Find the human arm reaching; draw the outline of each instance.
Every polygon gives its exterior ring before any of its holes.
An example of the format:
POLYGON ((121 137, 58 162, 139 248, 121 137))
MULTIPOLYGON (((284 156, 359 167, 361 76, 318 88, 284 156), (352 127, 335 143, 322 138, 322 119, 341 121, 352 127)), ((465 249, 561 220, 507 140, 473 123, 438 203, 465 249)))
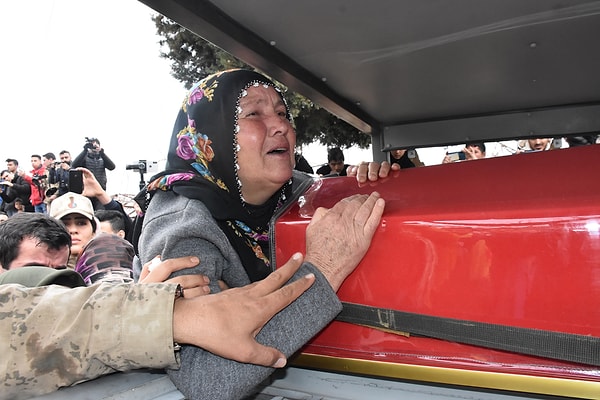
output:
POLYGON ((114 201, 110 195, 104 190, 93 173, 88 169, 83 167, 79 167, 76 169, 82 172, 83 182, 83 190, 82 195, 83 195, 89 198, 96 198, 98 202, 104 206, 108 204, 112 201, 114 201))
POLYGON ((8 299, 0 303, 0 314, 7 316, 0 325, 0 331, 6 340, 0 341, 5 362, 0 363, 0 372, 4 378, 3 395, 16 399, 28 398, 109 373, 140 368, 178 368, 179 364, 174 349, 174 341, 208 348, 213 352, 238 361, 278 367, 285 365, 285 356, 277 349, 261 345, 254 339, 266 321, 293 301, 314 283, 314 275, 307 274, 293 283, 282 287, 297 270, 303 257, 297 253, 287 264, 264 280, 245 287, 227 291, 214 295, 175 299, 177 284, 103 284, 72 289, 56 285, 28 288, 13 284, 0 285, 0 298, 8 299))

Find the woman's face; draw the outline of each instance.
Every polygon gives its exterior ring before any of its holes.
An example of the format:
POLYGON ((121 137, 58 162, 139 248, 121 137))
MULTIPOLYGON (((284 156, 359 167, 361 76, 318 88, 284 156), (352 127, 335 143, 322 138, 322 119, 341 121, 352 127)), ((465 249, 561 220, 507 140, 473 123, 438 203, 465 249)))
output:
POLYGON ((72 241, 71 250, 71 254, 75 255, 79 255, 86 244, 93 238, 94 234, 93 227, 91 221, 83 215, 76 213, 72 213, 61 218, 62 223, 63 222, 71 236, 72 241))
POLYGON ((276 192, 291 178, 294 164, 295 133, 290 123, 286 117, 286 108, 278 93, 271 87, 249 87, 246 96, 241 98, 240 102, 241 112, 238 119, 239 131, 237 135, 239 150, 237 155, 239 167, 238 176, 242 183, 242 194, 246 202, 257 205, 262 204, 276 192))

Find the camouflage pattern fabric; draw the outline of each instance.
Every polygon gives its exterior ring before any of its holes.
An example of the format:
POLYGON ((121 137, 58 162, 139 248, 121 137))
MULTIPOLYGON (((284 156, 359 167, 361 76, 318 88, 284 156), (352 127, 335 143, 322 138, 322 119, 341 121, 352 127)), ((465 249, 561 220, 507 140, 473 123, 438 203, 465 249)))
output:
POLYGON ((54 285, 30 288, 15 284, 0 285, 0 351, 2 358, 0 373, 3 382, 0 397, 4 399, 24 399, 54 391, 61 387, 71 385, 117 371, 124 371, 141 368, 179 368, 173 346, 172 327, 174 295, 177 285, 161 283, 157 284, 104 284, 87 287, 70 288, 54 285))

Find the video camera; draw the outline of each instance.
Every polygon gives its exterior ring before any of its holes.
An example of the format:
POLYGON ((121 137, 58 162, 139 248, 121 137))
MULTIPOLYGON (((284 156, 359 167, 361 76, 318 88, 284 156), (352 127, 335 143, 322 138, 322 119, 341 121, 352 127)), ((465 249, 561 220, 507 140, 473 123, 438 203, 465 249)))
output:
POLYGON ((34 174, 32 177, 32 181, 37 182, 39 181, 47 178, 47 175, 42 175, 34 174))
POLYGON ((146 160, 138 160, 140 161, 136 164, 127 164, 126 166, 126 170, 131 170, 138 171, 141 173, 146 173, 147 171, 147 167, 146 160))
POLYGON ((96 138, 91 138, 85 137, 86 142, 84 146, 85 149, 94 149, 97 147, 93 144, 95 143, 99 143, 98 139, 96 138))
POLYGON ((158 172, 158 162, 156 161, 139 160, 138 163, 126 164, 126 170, 131 170, 140 172, 140 189, 144 187, 145 183, 144 178, 144 173, 150 173, 152 176, 158 172))

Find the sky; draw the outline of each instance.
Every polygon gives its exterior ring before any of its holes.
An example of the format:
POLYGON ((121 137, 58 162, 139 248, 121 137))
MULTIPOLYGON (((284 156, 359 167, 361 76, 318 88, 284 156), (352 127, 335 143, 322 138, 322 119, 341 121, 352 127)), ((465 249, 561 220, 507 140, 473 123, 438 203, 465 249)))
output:
MULTIPOLYGON (((0 158, 3 168, 5 158, 16 158, 21 168, 27 171, 31 170, 30 155, 52 152, 57 156, 60 151, 68 149, 74 157, 82 151, 86 136, 98 138, 106 154, 118 165, 108 176, 108 193, 136 193, 139 188, 140 174, 124 167, 143 159, 164 164, 169 137, 178 108, 185 95, 184 85, 170 75, 169 61, 160 57, 159 40, 151 17, 155 11, 135 0, 21 0, 3 3, 3 21, 0 25, 3 58, 0 79, 0 130, 3 140, 0 150, 0 158)), ((310 163, 315 165, 326 162, 326 150, 320 146, 313 146, 305 155, 310 163)), ((368 150, 359 151, 356 162, 370 154, 368 150)))
POLYGON ((69 150, 74 157, 82 151, 86 137, 96 137, 117 166, 109 175, 108 191, 112 194, 117 192, 136 193, 140 177, 137 172, 125 170, 125 166, 140 159, 164 160, 172 125, 179 106, 185 95, 184 86, 169 75, 170 67, 168 61, 159 57, 158 37, 151 19, 152 10, 136 0, 22 0, 3 3, 3 21, 0 25, 0 34, 3 39, 3 59, 0 80, 0 130, 3 140, 0 150, 1 162, 8 158, 17 158, 21 169, 31 170, 30 155, 51 152, 57 154, 62 150, 69 150))
MULTIPOLYGON (((2 71, 0 75, 0 130, 3 140, 0 149, 0 161, 10 158, 18 159, 21 169, 31 170, 30 155, 52 152, 58 157, 60 151, 69 150, 74 158, 82 151, 86 136, 98 138, 107 155, 116 163, 116 169, 108 174, 108 193, 138 193, 140 174, 124 167, 141 159, 156 162, 163 168, 173 123, 185 92, 184 85, 171 76, 169 61, 160 57, 159 40, 151 17, 155 12, 137 0, 21 0, 4 2, 0 34, 2 38, 2 71)), ((302 150, 311 165, 326 163, 326 149, 320 145, 310 145, 302 150)), ((352 164, 372 159, 370 150, 345 149, 346 163, 352 164)))

